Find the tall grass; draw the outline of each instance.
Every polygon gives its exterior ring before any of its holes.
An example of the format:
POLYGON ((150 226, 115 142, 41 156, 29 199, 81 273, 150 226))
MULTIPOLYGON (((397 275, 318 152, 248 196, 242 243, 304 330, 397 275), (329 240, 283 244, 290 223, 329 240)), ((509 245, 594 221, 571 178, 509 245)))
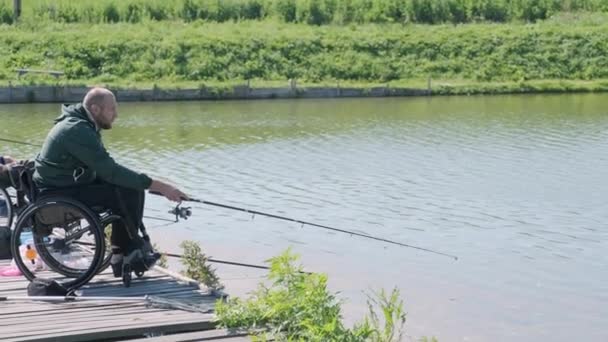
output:
MULTIPOLYGON (((98 23, 128 22, 135 23, 145 20, 174 20, 187 21, 202 20, 219 22, 243 20, 263 20, 269 18, 292 23, 304 23, 313 25, 363 23, 424 23, 428 24, 447 23, 463 23, 483 21, 498 22, 505 22, 517 20, 532 22, 545 19, 559 12, 588 11, 595 12, 608 11, 608 0, 108 0, 86 1, 58 0, 24 0, 24 20, 47 20, 70 23, 75 22, 98 23)), ((11 11, 12 0, 0 0, 0 23, 12 23, 11 11)))

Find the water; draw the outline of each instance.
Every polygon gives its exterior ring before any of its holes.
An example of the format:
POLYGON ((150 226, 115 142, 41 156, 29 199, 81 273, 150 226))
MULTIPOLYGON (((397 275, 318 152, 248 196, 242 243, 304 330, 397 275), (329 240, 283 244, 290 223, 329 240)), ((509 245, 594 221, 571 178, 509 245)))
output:
MULTIPOLYGON (((116 128, 103 134, 107 146, 121 163, 173 182, 200 198, 363 232, 459 256, 456 262, 444 257, 290 223, 211 207, 195 208, 193 218, 175 225, 162 226, 163 222, 148 220, 153 237, 165 247, 175 250, 180 239, 195 239, 216 258, 259 263, 290 246, 300 254, 307 269, 329 273, 331 288, 342 292, 348 322, 357 321, 365 312, 365 292, 381 288, 400 287, 409 314, 405 332, 410 340, 424 335, 438 337, 440 341, 608 341, 608 235, 607 222, 608 118, 605 114, 608 95, 523 96, 230 102, 120 104, 116 128)), ((41 142, 59 110, 59 105, 0 105, 0 136, 41 142)), ((238 292, 253 289, 261 274, 220 267, 220 276, 238 292)), ((148 197, 148 215, 168 218, 168 203, 159 197, 148 197)), ((32 147, 5 144, 1 150, 18 157, 32 157, 37 151, 32 147)))

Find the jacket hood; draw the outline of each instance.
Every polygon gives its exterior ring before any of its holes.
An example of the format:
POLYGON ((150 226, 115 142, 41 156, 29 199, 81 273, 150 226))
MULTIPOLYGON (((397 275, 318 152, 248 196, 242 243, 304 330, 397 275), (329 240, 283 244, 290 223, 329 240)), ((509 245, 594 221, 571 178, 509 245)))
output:
POLYGON ((96 127, 95 123, 91 120, 84 107, 81 102, 77 104, 62 104, 62 113, 59 117, 55 119, 55 123, 65 120, 69 118, 73 118, 85 121, 94 127, 96 127))

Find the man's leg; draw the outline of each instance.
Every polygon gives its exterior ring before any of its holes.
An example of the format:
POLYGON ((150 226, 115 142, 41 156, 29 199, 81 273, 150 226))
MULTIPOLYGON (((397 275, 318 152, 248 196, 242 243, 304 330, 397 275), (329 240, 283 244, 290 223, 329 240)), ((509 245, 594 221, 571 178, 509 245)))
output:
MULTIPOLYGON (((145 230, 143 227, 143 219, 145 192, 117 186, 114 188, 117 205, 120 209, 121 215, 128 228, 127 232, 131 245, 124 249, 124 253, 129 253, 132 249, 140 248, 142 243, 139 232, 145 230)), ((126 233, 121 231, 117 237, 122 241, 125 237, 121 235, 126 233)))
POLYGON ((142 203, 144 195, 143 191, 139 191, 116 186, 111 184, 102 183, 93 184, 67 188, 48 190, 41 192, 41 196, 59 195, 76 199, 89 207, 98 206, 109 209, 115 214, 120 216, 124 219, 113 223, 112 239, 111 240, 113 247, 120 249, 122 253, 127 253, 141 245, 138 231, 142 223, 143 213, 143 205, 142 203))

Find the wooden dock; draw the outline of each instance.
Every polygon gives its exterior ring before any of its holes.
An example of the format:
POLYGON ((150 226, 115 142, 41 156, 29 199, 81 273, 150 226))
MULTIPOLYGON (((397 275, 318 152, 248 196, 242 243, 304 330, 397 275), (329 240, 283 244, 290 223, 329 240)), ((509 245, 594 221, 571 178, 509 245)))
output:
MULTIPOLYGON (((36 301, 0 301, 0 341, 111 341, 115 340, 160 341, 205 341, 210 340, 232 342, 248 340, 246 333, 235 331, 215 330, 213 309, 217 297, 196 283, 185 282, 157 268, 145 274, 142 279, 134 279, 130 288, 124 288, 121 279, 115 278, 107 271, 95 277, 91 283, 82 288, 81 297, 139 297, 150 296, 195 305, 197 310, 184 310, 157 304, 135 299, 61 302, 55 303, 36 301)), ((28 281, 23 277, 0 277, 0 297, 25 297, 28 281)), ((9 261, 0 259, 0 267, 9 266, 9 261)))

